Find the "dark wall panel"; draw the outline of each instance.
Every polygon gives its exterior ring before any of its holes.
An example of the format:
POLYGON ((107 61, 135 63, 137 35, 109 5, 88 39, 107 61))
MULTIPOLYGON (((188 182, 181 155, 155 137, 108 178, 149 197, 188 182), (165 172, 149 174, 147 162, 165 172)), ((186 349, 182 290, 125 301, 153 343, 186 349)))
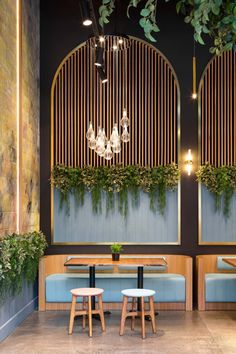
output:
MULTIPOLYGON (((86 40, 90 33, 89 29, 81 26, 79 0, 41 0, 41 121, 40 125, 41 133, 41 229, 47 236, 50 244, 50 187, 49 183, 50 173, 50 91, 53 78, 58 66, 64 57, 74 48, 86 40)), ((181 96, 181 148, 180 159, 185 153, 189 147, 193 150, 195 167, 197 162, 198 130, 197 102, 191 101, 192 75, 193 31, 189 25, 185 24, 183 18, 176 14, 174 2, 167 3, 163 2, 158 3, 158 23, 162 31, 157 34, 157 41, 154 45, 169 59, 179 79, 181 96)), ((198 188, 194 175, 188 177, 183 172, 181 184, 181 234, 182 244, 178 246, 125 246, 125 252, 136 253, 156 252, 185 254, 194 255, 204 253, 218 253, 236 252, 236 247, 230 246, 198 246, 198 188)), ((132 20, 128 20, 125 15, 124 1, 117 1, 119 7, 108 28, 107 33, 116 30, 145 40, 142 30, 135 19, 138 12, 132 9, 132 20), (117 21, 122 18, 122 23, 117 21)), ((47 253, 64 253, 109 252, 109 248, 105 246, 50 246, 47 253)), ((197 46, 196 50, 197 62, 197 72, 198 82, 205 67, 210 59, 208 46, 197 46)), ((100 2, 94 0, 95 5, 100 2)))

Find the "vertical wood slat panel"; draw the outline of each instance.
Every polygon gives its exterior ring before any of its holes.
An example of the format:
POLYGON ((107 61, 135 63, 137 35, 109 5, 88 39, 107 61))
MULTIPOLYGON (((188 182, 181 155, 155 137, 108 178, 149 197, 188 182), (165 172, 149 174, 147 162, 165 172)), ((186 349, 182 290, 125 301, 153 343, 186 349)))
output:
POLYGON ((220 56, 214 58, 208 65, 200 83, 201 110, 200 111, 201 133, 201 164, 208 162, 216 166, 225 165, 236 165, 236 140, 236 124, 235 120, 236 108, 236 53, 232 51, 224 53, 220 56))
POLYGON ((174 73, 168 62, 162 54, 146 43, 133 39, 131 47, 125 51, 105 53, 106 70, 109 81, 106 85, 102 84, 94 64, 95 51, 86 45, 81 46, 70 54, 63 63, 54 81, 53 117, 55 130, 54 139, 54 158, 56 163, 74 167, 88 165, 110 165, 114 163, 129 164, 137 164, 149 166, 156 166, 173 162, 178 163, 177 137, 178 131, 178 84, 174 73), (124 108, 126 108, 130 123, 129 129, 130 137, 130 142, 122 145, 122 152, 115 155, 112 161, 108 162, 89 149, 86 134, 90 121, 92 121, 96 134, 99 126, 104 127, 109 139, 114 123, 118 123, 119 133, 123 133, 119 123, 124 108))

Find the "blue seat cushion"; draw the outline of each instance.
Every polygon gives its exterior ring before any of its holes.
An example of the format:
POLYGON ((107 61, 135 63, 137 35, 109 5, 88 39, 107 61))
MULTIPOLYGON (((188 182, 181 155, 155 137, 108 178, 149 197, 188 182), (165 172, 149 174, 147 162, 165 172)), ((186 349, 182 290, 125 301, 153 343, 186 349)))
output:
MULTIPOLYGON (((164 274, 144 274, 144 288, 151 289, 156 291, 155 297, 155 301, 162 302, 185 302, 185 277, 181 275, 166 273, 164 274)), ((58 274, 49 275, 46 279, 46 302, 71 302, 71 295, 70 290, 74 288, 85 287, 89 287, 89 278, 88 274, 68 273, 58 274)), ((96 287, 102 288, 104 289, 103 300, 105 302, 122 302, 122 297, 121 290, 128 288, 137 288, 137 275, 133 273, 125 273, 121 274, 117 273, 109 274, 104 273, 104 274, 101 273, 96 275, 96 287)), ((77 301, 81 302, 82 298, 78 298, 77 301)))
POLYGON ((224 273, 210 273, 205 275, 205 301, 208 302, 236 302, 236 274, 224 273))

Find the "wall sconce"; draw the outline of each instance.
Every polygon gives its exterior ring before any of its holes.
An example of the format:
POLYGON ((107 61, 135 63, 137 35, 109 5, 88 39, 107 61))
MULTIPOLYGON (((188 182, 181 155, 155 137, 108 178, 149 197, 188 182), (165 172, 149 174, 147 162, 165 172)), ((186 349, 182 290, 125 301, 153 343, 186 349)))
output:
POLYGON ((188 176, 190 176, 192 171, 193 163, 191 149, 188 149, 188 151, 185 162, 186 169, 188 176))

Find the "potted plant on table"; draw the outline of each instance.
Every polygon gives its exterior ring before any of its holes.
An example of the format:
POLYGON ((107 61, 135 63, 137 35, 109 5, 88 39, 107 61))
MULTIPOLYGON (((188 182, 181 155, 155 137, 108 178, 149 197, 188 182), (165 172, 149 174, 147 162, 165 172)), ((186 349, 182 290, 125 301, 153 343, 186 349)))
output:
POLYGON ((120 254, 123 250, 122 245, 118 243, 113 243, 110 247, 112 254, 112 260, 115 261, 119 261, 120 255, 120 254))

